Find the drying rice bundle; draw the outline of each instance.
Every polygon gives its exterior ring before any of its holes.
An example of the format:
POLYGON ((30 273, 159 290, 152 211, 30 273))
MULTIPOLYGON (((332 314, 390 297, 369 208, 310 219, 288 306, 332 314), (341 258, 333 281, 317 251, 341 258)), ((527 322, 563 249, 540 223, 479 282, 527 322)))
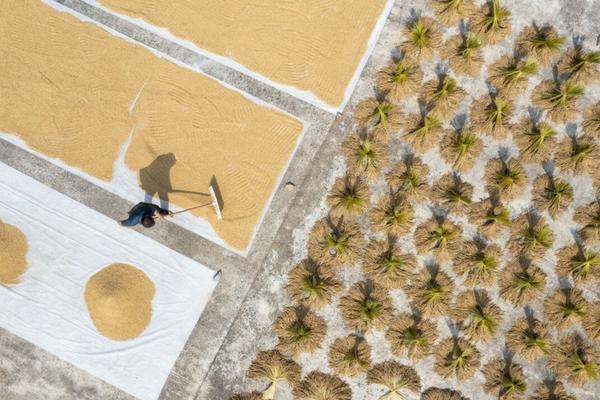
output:
POLYGON ((536 61, 530 58, 529 59, 513 58, 503 56, 489 67, 489 81, 504 94, 512 97, 520 95, 527 88, 530 76, 534 76, 539 72, 539 67, 536 61))
POLYGON ((516 51, 523 55, 528 55, 536 59, 544 66, 549 65, 560 53, 561 48, 566 41, 566 37, 560 35, 553 26, 547 26, 539 27, 534 24, 524 28, 521 32, 516 40, 516 51))
POLYGON ((593 137, 600 138, 600 101, 595 103, 584 110, 583 117, 582 127, 585 133, 593 137))
POLYGON ((507 400, 520 399, 524 396, 527 386, 522 367, 512 361, 497 358, 490 361, 484 366, 483 370, 486 380, 484 387, 486 392, 500 399, 507 400))
POLYGON ((600 341, 600 302, 597 301, 590 304, 588 316, 583 320, 583 326, 589 338, 597 342, 600 341))
POLYGON ((457 80, 446 74, 441 74, 436 79, 425 82, 423 95, 427 102, 428 111, 443 118, 446 118, 454 113, 459 105, 463 100, 466 94, 466 93, 460 86, 457 80))
POLYGON ((407 197, 402 194, 389 193, 379 200, 376 206, 370 209, 369 214, 371 224, 377 229, 383 231, 385 234, 393 236, 400 236, 408 233, 412 227, 414 220, 414 212, 407 197))
POLYGON ((444 218, 436 217, 432 217, 417 227, 414 236, 415 245, 419 254, 424 254, 431 251, 437 258, 444 262, 448 261, 458 253, 463 246, 464 242, 461 237, 462 233, 462 228, 454 223, 444 218))
POLYGON ((436 347, 435 352, 435 360, 434 369, 439 375, 446 379, 454 376, 458 382, 462 382, 473 376, 480 366, 480 354, 476 347, 466 339, 453 337, 442 340, 436 347))
POLYGON ((298 387, 294 392, 295 396, 297 400, 352 400, 352 391, 348 385, 348 384, 336 376, 317 371, 312 371, 303 379, 298 387))
POLYGON ((361 331, 369 331, 372 329, 380 329, 386 326, 392 316, 393 308, 392 304, 386 289, 370 280, 355 283, 349 290, 347 294, 341 298, 339 306, 342 314, 342 317, 349 328, 361 331))
POLYGON ((454 304, 451 311, 452 318, 459 322, 459 325, 467 338, 477 341, 489 341, 494 337, 503 317, 503 313, 499 307, 492 301, 485 290, 469 290, 459 295, 454 304))
POLYGON ((402 115, 398 107, 386 100, 381 100, 373 97, 364 100, 357 105, 353 115, 360 127, 367 129, 372 130, 376 138, 382 141, 386 141, 390 135, 400 129, 402 122, 402 115))
POLYGON ((455 288, 452 279, 445 273, 438 270, 430 271, 426 269, 419 273, 419 275, 413 278, 411 282, 406 285, 404 289, 408 296, 411 306, 426 318, 430 318, 442 316, 448 314, 453 293, 455 288))
POLYGON ((371 364, 371 347, 364 338, 355 335, 351 335, 346 337, 336 339, 330 346, 328 354, 328 366, 340 375, 349 376, 353 376, 368 370, 371 364))
POLYGON ((558 147, 557 139, 558 133, 547 122, 534 122, 530 117, 525 117, 513 128, 513 137, 519 148, 521 155, 529 161, 539 163, 551 158, 558 147))
POLYGON ((511 32, 511 25, 510 21, 511 13, 507 8, 501 6, 500 0, 486 0, 484 4, 472 15, 471 19, 473 22, 473 28, 488 44, 494 44, 505 38, 511 32))
POLYGON ((337 218, 343 217, 348 218, 354 217, 360 215, 368 208, 371 194, 368 184, 359 176, 346 175, 346 176, 337 178, 327 197, 327 203, 331 209, 330 212, 332 217, 337 218))
POLYGON ((556 161, 557 165, 566 171, 576 175, 586 175, 599 176, 598 165, 598 160, 600 157, 600 150, 594 138, 588 135, 584 134, 577 137, 571 138, 562 141, 560 149, 556 155, 556 161))
POLYGON ((432 350, 433 344, 437 338, 437 329, 435 324, 431 321, 412 315, 403 313, 392 318, 385 336, 391 346, 392 353, 399 357, 407 356, 413 359, 420 359, 430 354, 432 350))
POLYGON ((401 288, 407 279, 416 267, 417 262, 415 257, 411 254, 405 253, 401 253, 394 238, 388 238, 387 240, 379 241, 372 241, 367 248, 365 254, 363 261, 363 270, 366 277, 388 289, 395 288, 401 288))
POLYGON ((438 182, 434 186, 432 192, 434 200, 438 202, 452 212, 459 213, 467 211, 472 203, 473 187, 470 183, 463 181, 458 173, 447 173, 440 178, 438 182))
POLYGON ((576 118, 577 114, 578 100, 585 94, 585 90, 583 86, 572 81, 568 81, 561 83, 551 80, 543 80, 534 90, 533 97, 533 101, 536 106, 545 111, 552 120, 558 123, 566 123, 576 118))
POLYGON ((513 233, 509 245, 511 252, 515 255, 528 257, 534 260, 538 260, 544 257, 547 250, 550 249, 554 241, 554 233, 547 224, 545 224, 539 215, 533 212, 530 212, 517 218, 513 223, 513 233))
POLYGON ((403 97, 413 95, 420 89, 423 76, 420 67, 417 63, 404 56, 400 61, 390 61, 386 67, 377 73, 375 80, 377 89, 382 93, 386 93, 386 98, 393 103, 399 102, 403 97))
POLYGON ((350 264, 358 260, 364 244, 364 240, 359 227, 356 223, 348 222, 341 219, 335 223, 328 218, 324 218, 316 222, 310 233, 308 241, 308 252, 309 256, 322 265, 335 267, 350 264))
POLYGON ((424 200, 429 193, 430 188, 428 183, 429 167, 417 156, 411 155, 394 165, 392 169, 386 176, 386 181, 393 191, 400 193, 407 198, 416 202, 424 200))
POLYGON ((423 153, 437 145, 439 141, 439 137, 443 131, 442 122, 434 113, 428 113, 424 115, 420 114, 412 114, 407 117, 407 129, 403 136, 412 146, 417 152, 423 153))
POLYGON ((557 346, 554 346, 550 355, 549 368, 563 380, 568 382, 574 386, 581 386, 589 382, 600 379, 600 366, 598 363, 598 353, 594 346, 586 341, 583 337, 576 333, 573 333, 564 337, 557 346))
POLYGON ((420 392, 421 388, 420 378, 416 371, 412 367, 403 365, 395 361, 389 360, 374 365, 367 373, 367 383, 381 385, 387 389, 387 393, 380 397, 381 400, 403 399, 402 392, 411 392, 416 393, 420 392))
POLYGON ((531 316, 527 316, 529 317, 517 319, 505 336, 507 347, 511 350, 527 360, 534 361, 549 354, 552 345, 547 324, 531 316))
POLYGON ((272 350, 268 351, 261 351, 259 352, 247 371, 247 376, 252 379, 263 379, 269 381, 269 385, 263 393, 263 399, 273 400, 277 384, 282 381, 287 381, 293 388, 297 385, 300 378, 301 370, 300 366, 293 360, 283 355, 277 350, 272 350))
POLYGON ((431 18, 421 16, 409 22, 404 30, 404 36, 408 39, 401 43, 400 49, 406 54, 413 56, 417 59, 427 61, 432 59, 436 50, 441 44, 441 36, 439 32, 439 27, 436 21, 431 18))
POLYGON ((278 317, 274 324, 273 329, 279 340, 277 347, 280 351, 291 354, 295 356, 302 352, 313 352, 319 349, 327 331, 327 326, 325 320, 321 317, 317 315, 305 306, 299 305, 284 309, 278 317))
POLYGON ((582 84, 591 83, 598 80, 600 77, 600 71, 597 69, 600 64, 600 51, 593 51, 589 52, 580 47, 576 47, 567 50, 557 66, 558 71, 559 73, 567 76, 570 81, 582 84))
POLYGON ((540 209, 547 209, 551 216, 555 217, 560 213, 566 210, 573 200, 573 188, 570 183, 562 179, 556 178, 553 174, 547 173, 549 174, 542 174, 535 179, 533 185, 533 200, 535 205, 540 209))
POLYGON ((455 25, 457 23, 462 19, 467 19, 475 9, 475 5, 473 0, 433 0, 433 5, 437 15, 440 20, 443 23, 449 26, 455 25))
POLYGON ((516 306, 522 306, 533 302, 543 297, 544 290, 546 279, 545 275, 540 268, 521 258, 516 265, 507 266, 503 271, 500 281, 500 297, 516 306))
POLYGON ((488 197, 472 205, 469 215, 470 222, 475 225, 482 234, 487 238, 492 240, 498 238, 501 233, 507 228, 512 227, 512 222, 510 218, 510 213, 507 207, 503 206, 499 198, 497 191, 492 191, 488 197))
POLYGON ((469 31, 465 36, 461 34, 452 36, 446 41, 442 50, 444 58, 448 60, 450 67, 458 74, 464 74, 474 76, 478 75, 484 62, 481 49, 482 45, 481 41, 478 36, 469 31))
POLYGON ((600 280, 600 253, 587 248, 583 245, 573 244, 573 245, 563 248, 557 253, 558 261, 556 267, 556 271, 559 276, 565 278, 571 277, 575 284, 597 284, 600 280))
POLYGON ((454 390, 438 388, 434 387, 430 387, 422 393, 420 400, 470 400, 464 396, 459 392, 454 390))
POLYGON ((459 275, 466 274, 465 285, 469 287, 473 287, 477 286, 487 288, 493 285, 501 265, 501 250, 499 246, 495 244, 472 241, 468 241, 463 247, 460 252, 456 255, 453 266, 455 273, 459 275))
POLYGON ((527 175, 521 164, 517 159, 511 158, 505 161, 499 158, 493 158, 487 162, 485 169, 486 190, 497 193, 502 201, 509 202, 520 196, 523 192, 527 183, 527 175))
POLYGON ((600 203, 597 199, 587 204, 581 206, 574 212, 574 221, 582 226, 580 232, 585 240, 589 242, 600 242, 600 203))
POLYGON ((369 134, 362 135, 355 132, 350 135, 342 145, 342 152, 345 158, 349 174, 357 176, 363 176, 370 180, 376 180, 382 169, 387 165, 389 157, 389 148, 387 144, 369 134))
POLYGON ((305 259, 297 264, 288 275, 287 290, 293 301, 312 307, 323 307, 331 301, 332 297, 341 291, 342 287, 335 274, 331 269, 322 267, 317 264, 311 259, 305 259))
POLYGON ((453 168, 461 172, 470 170, 473 166, 477 158, 481 153, 483 149, 483 143, 480 137, 467 128, 458 130, 445 130, 440 143, 440 152, 445 161, 451 164, 453 168))
POLYGON ((532 394, 531 400, 577 400, 576 396, 569 395, 566 391, 562 382, 558 381, 552 381, 548 380, 543 382, 537 389, 533 395, 532 394))
POLYGON ((505 137, 510 127, 509 121, 512 115, 512 105, 508 100, 499 96, 491 97, 491 100, 486 97, 481 98, 473 102, 471 113, 472 122, 474 129, 478 130, 493 137, 500 138, 505 137))
POLYGON ((558 289, 555 293, 546 299, 544 303, 544 316, 547 321, 558 328, 563 329, 569 328, 578 322, 583 320, 587 315, 587 303, 580 289, 558 289))

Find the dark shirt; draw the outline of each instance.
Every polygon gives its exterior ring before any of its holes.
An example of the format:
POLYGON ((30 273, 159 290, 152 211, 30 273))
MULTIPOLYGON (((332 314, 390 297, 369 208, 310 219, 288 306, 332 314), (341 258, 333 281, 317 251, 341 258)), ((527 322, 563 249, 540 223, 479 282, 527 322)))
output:
POLYGON ((121 221, 121 225, 130 227, 141 223, 142 219, 147 216, 153 216, 155 212, 157 212, 163 215, 167 215, 168 211, 161 208, 153 204, 141 202, 136 205, 128 212, 129 216, 126 220, 121 221))

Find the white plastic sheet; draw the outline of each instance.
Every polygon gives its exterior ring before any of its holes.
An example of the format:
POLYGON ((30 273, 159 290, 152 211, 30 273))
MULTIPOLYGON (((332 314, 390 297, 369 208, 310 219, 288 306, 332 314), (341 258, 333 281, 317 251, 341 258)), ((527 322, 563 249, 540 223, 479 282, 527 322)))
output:
POLYGON ((29 250, 27 257, 28 267, 19 284, 8 287, 0 286, 0 326, 109 383, 143 400, 157 399, 171 369, 207 302, 215 285, 212 270, 132 230, 121 227, 114 221, 96 212, 0 162, 0 219, 21 229, 28 238, 29 250), (84 299, 85 285, 89 277, 104 267, 115 262, 128 263, 142 270, 154 283, 156 288, 151 322, 139 337, 126 341, 113 341, 98 333, 89 316, 84 299))

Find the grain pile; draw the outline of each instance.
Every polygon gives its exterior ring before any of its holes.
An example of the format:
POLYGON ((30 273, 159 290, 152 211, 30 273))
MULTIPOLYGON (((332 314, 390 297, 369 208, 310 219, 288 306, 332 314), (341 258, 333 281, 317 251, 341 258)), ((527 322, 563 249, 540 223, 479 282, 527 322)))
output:
MULTIPOLYGON (((374 78, 375 95, 360 102, 354 109, 355 127, 341 149, 346 161, 346 174, 335 182, 324 202, 330 207, 328 215, 315 223, 306 240, 308 258, 291 270, 287 286, 292 302, 306 305, 328 323, 324 341, 322 326, 317 333, 322 347, 315 350, 307 324, 291 325, 284 339, 297 335, 293 354, 279 345, 278 365, 293 365, 284 377, 297 400, 344 400, 370 398, 472 399, 481 398, 556 400, 594 397, 600 376, 598 297, 597 286, 600 275, 600 218, 598 156, 600 149, 600 102, 591 87, 599 82, 600 53, 587 41, 571 45, 554 27, 531 24, 518 31, 512 30, 512 12, 499 1, 431 0, 436 17, 412 14, 406 24, 399 50, 374 78)), ((274 363, 260 351, 249 369, 273 367, 274 363)), ((281 390, 264 398, 287 398, 281 390)), ((281 344, 283 332, 273 331, 281 344)))
POLYGON ((18 283, 22 274, 24 273, 27 267, 27 262, 28 242, 26 237, 20 229, 13 225, 7 224, 0 220, 0 284, 9 285, 18 283))
POLYGON ((125 340, 132 339, 140 335, 150 322, 152 315, 152 302, 155 292, 154 283, 140 270, 128 264, 111 264, 90 277, 85 287, 85 300, 89 314, 97 330, 103 335, 114 340, 125 340))

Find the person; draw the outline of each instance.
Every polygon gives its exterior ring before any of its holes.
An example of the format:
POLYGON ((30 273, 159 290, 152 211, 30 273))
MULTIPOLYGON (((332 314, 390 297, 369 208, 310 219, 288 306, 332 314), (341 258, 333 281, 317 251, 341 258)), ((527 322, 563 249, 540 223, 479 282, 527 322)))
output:
POLYGON ((157 219, 160 220, 167 216, 172 216, 173 212, 164 209, 151 203, 140 202, 136 205, 128 212, 129 216, 127 219, 118 222, 122 226, 131 227, 141 223, 146 228, 150 228, 154 226, 157 219))

